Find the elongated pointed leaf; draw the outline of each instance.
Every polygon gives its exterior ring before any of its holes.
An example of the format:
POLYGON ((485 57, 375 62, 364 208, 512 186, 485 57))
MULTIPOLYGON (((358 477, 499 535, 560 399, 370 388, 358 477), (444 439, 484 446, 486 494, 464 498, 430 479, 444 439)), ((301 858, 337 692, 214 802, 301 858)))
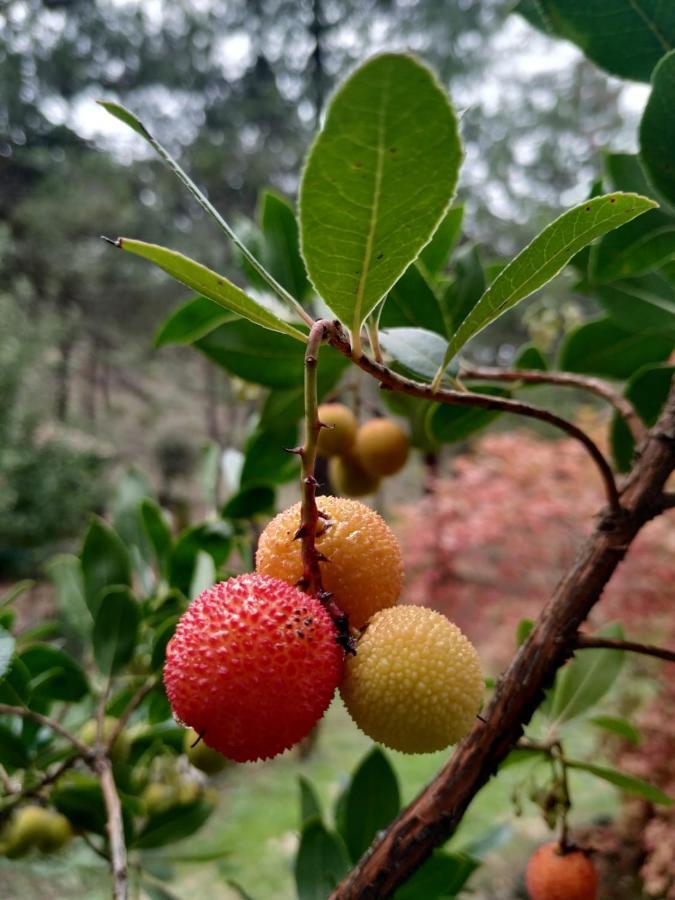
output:
POLYGON ((648 782, 635 776, 624 773, 611 768, 574 760, 566 760, 567 767, 587 772, 618 787, 625 792, 643 797, 653 803, 665 805, 672 805, 675 800, 648 782))
POLYGON ((122 249, 146 259, 153 263, 177 280, 228 310, 262 327, 289 335, 301 341, 307 340, 302 332, 290 324, 285 322, 249 296, 226 278, 178 252, 162 246, 125 238, 119 238, 116 244, 122 249))
POLYGON ((655 202, 639 195, 616 193, 591 199, 566 212, 545 229, 503 269, 461 324, 449 342, 447 362, 455 355, 467 341, 504 313, 555 277, 574 255, 596 238, 656 206, 655 202))
POLYGON ((673 350, 673 337, 667 334, 635 332, 621 327, 609 318, 590 320, 569 333, 560 348, 558 368, 565 371, 593 374, 620 379, 628 379, 641 367, 665 361, 673 350))
POLYGON ((455 190, 461 155, 456 118, 447 97, 429 70, 408 55, 384 54, 367 61, 341 87, 330 102, 324 127, 311 148, 303 175, 300 196, 301 246, 311 282, 339 319, 357 333, 365 319, 429 241, 442 220, 455 190))
POLYGON ((304 825, 295 862, 295 877, 298 900, 325 900, 336 886, 349 868, 347 853, 343 843, 339 836, 330 831, 317 819, 311 819, 304 825))
POLYGON ((140 618, 139 606, 128 587, 113 587, 101 597, 94 623, 92 637, 94 657, 101 672, 106 675, 114 674, 130 661, 136 648, 140 618))
POLYGON ((86 603, 93 617, 95 618, 102 590, 112 586, 131 584, 131 563, 127 549, 116 532, 103 519, 93 518, 85 537, 81 554, 81 562, 86 603))
POLYGON ((446 265, 450 252, 459 238, 463 219, 464 208, 461 204, 450 209, 437 229, 431 241, 425 246, 420 255, 419 260, 424 269, 433 276, 440 273, 446 265))
POLYGON ((591 724, 622 738, 627 741, 635 745, 639 744, 641 737, 639 730, 628 721, 619 717, 607 715, 594 717, 590 720, 591 724))
POLYGON ((271 190, 264 190, 260 199, 260 224, 264 238, 265 246, 264 260, 270 271, 276 278, 295 298, 302 299, 308 294, 310 287, 299 247, 299 230, 292 205, 282 196, 271 190))
MULTIPOLYGON (((673 148, 675 144, 675 116, 673 112, 675 105, 675 50, 671 50, 661 60, 653 72, 652 89, 640 126, 640 153, 642 162, 646 169, 650 181, 669 203, 675 208, 675 167, 673 163, 673 148)), ((673 29, 675 32, 675 5, 669 5, 673 19, 673 29)), ((670 46, 675 45, 675 39, 670 46)))
POLYGON ((448 331, 438 299, 419 265, 415 262, 405 272, 387 295, 379 320, 379 328, 416 327, 423 328, 446 337, 448 331))
POLYGON ((386 827, 398 813, 400 806, 400 795, 397 777, 387 757, 380 748, 374 747, 359 765, 352 778, 345 800, 343 830, 342 834, 352 860, 356 862, 370 845, 377 832, 386 827))
POLYGON ((143 529, 147 537, 162 574, 165 575, 172 546, 172 537, 170 527, 160 506, 150 498, 146 498, 140 503, 139 512, 143 529))
MULTIPOLYGON (((646 425, 650 427, 654 425, 667 398, 675 371, 675 365, 658 365, 642 368, 632 377, 626 386, 625 393, 646 425)), ((624 419, 615 413, 612 423, 611 434, 611 446, 616 466, 619 471, 628 471, 632 461, 635 444, 634 438, 624 419)))
MULTIPOLYGON (((382 331, 380 335, 380 342, 385 351, 406 370, 426 380, 431 380, 441 364, 444 358, 447 346, 446 340, 439 335, 423 328, 412 328, 402 327, 382 331)), ((456 366, 452 374, 457 374, 456 366)))
POLYGON ((52 559, 47 566, 47 570, 55 588, 57 605, 69 627, 82 638, 88 636, 91 626, 84 590, 82 569, 80 561, 77 557, 67 554, 60 554, 52 559))
POLYGON ((205 297, 194 297, 178 308, 166 319, 159 329, 155 337, 155 346, 159 348, 167 345, 178 344, 190 344, 205 336, 220 325, 238 318, 236 314, 226 309, 205 297))
POLYGON ((298 778, 300 797, 300 827, 303 828, 306 823, 311 819, 322 820, 322 813, 320 800, 316 789, 313 783, 302 774, 298 778))

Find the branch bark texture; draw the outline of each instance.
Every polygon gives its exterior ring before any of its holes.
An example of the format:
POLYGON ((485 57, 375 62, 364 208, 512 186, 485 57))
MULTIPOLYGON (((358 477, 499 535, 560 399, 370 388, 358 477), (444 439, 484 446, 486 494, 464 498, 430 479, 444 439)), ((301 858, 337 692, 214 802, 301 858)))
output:
POLYGON ((360 900, 389 897, 426 860, 434 848, 452 836, 469 805, 516 744, 557 671, 577 646, 579 625, 586 619, 641 528, 663 509, 663 488, 675 465, 675 386, 660 419, 648 434, 634 468, 621 493, 622 514, 602 513, 595 529, 581 549, 575 564, 563 577, 528 638, 501 679, 483 718, 457 747, 451 758, 421 794, 402 812, 331 895, 332 900, 360 900))

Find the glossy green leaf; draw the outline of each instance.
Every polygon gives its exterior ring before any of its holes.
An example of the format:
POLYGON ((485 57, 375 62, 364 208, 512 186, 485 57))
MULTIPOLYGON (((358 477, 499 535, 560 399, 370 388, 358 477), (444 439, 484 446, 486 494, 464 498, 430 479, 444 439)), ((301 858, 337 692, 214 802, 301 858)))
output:
POLYGON ((430 241, 420 253, 419 260, 426 271, 432 275, 440 273, 446 266, 450 252, 458 240, 461 232, 464 210, 463 205, 457 205, 449 209, 430 241))
POLYGON ((224 308, 263 328, 288 335, 304 343, 306 339, 305 335, 294 326, 284 321, 252 298, 225 277, 178 252, 162 246, 126 238, 119 238, 116 243, 121 249, 139 256, 153 263, 178 281, 224 308))
POLYGON ((398 814, 400 807, 400 792, 397 777, 385 753, 378 747, 374 747, 360 763, 352 777, 346 797, 344 811, 344 828, 342 834, 352 862, 356 862, 370 845, 377 832, 385 828, 398 814))
POLYGON ((272 487, 264 485, 254 485, 245 488, 234 495, 227 501, 222 509, 221 514, 226 519, 249 519, 261 514, 273 511, 275 500, 275 492, 272 487))
POLYGON ((89 688, 86 676, 80 665, 67 653, 49 644, 35 644, 22 651, 18 656, 29 672, 33 689, 33 694, 46 699, 56 701, 75 702, 83 698, 87 693, 89 688))
POLYGON ((164 846, 186 838, 200 829, 210 816, 214 807, 201 798, 189 804, 182 804, 151 816, 130 846, 136 849, 148 849, 164 846))
POLYGON ((639 744, 641 737, 639 730, 628 721, 620 717, 607 715, 590 718, 590 723, 597 727, 609 732, 635 745, 639 744))
POLYGON ((642 117, 640 128, 640 156, 650 181, 667 201, 675 208, 675 168, 673 164, 673 148, 675 144, 675 119, 673 112, 675 105, 675 19, 675 6, 671 4, 660 4, 669 10, 673 20, 672 26, 674 33, 667 48, 671 51, 662 58, 654 70, 652 78, 652 90, 642 117))
MULTIPOLYGON (((624 392, 646 425, 650 427, 654 425, 667 398, 675 371, 675 366, 668 365, 648 366, 648 367, 638 370, 628 383, 624 392)), ((613 418, 610 435, 612 452, 617 469, 622 472, 630 470, 635 448, 634 438, 624 419, 616 413, 613 418)))
MULTIPOLYGON (((573 658, 557 674, 554 686, 549 716, 553 723, 561 725, 578 717, 596 705, 615 684, 622 668, 625 654, 619 650, 602 648, 578 650, 573 658)), ((619 625, 609 625, 597 633, 603 637, 619 639, 623 637, 623 631, 619 625)))
POLYGON ((172 537, 170 528, 164 513, 160 506, 153 499, 146 498, 140 503, 139 512, 143 528, 153 552, 159 568, 162 574, 166 573, 167 567, 172 545, 172 537))
POLYGON ((215 520, 188 528, 178 538, 171 551, 169 562, 169 581, 172 587, 178 588, 188 597, 198 552, 203 551, 211 555, 217 568, 227 560, 233 546, 232 529, 229 523, 221 520, 215 520))
POLYGON ((69 554, 61 554, 51 559, 46 568, 49 576, 54 585, 57 606, 66 623, 73 632, 83 638, 89 635, 91 627, 91 619, 85 597, 82 568, 79 558, 69 554))
POLYGON ((600 318, 583 324, 569 333, 561 346, 558 367, 564 371, 594 374, 617 379, 627 379, 643 366, 661 362, 668 358, 673 348, 673 339, 667 335, 652 333, 638 333, 624 329, 608 318, 600 318))
POLYGON ((165 662, 166 648, 169 641, 173 635, 178 621, 179 616, 171 616, 160 625, 156 630, 154 634, 151 659, 151 668, 156 671, 162 668, 165 662))
POLYGON ((6 768, 10 773, 17 769, 25 769, 29 764, 29 753, 27 748, 19 735, 8 727, 4 725, 0 724, 0 764, 6 768))
POLYGON ((300 825, 301 830, 307 822, 312 819, 322 820, 322 813, 321 804, 315 787, 311 781, 303 775, 299 775, 298 780, 300 799, 300 825))
POLYGON ((288 453, 286 449, 295 447, 298 442, 298 428, 296 420, 288 419, 285 424, 273 433, 263 428, 257 429, 248 438, 244 449, 245 457, 240 477, 240 487, 244 488, 254 485, 266 484, 271 485, 281 484, 299 476, 299 458, 295 455, 288 453))
POLYGON ((592 293, 615 323, 628 331, 641 332, 657 332, 663 335, 669 335, 675 340, 675 291, 665 279, 654 277, 630 281, 618 282, 614 284, 598 286, 592 289, 592 293))
POLYGON ((430 71, 411 56, 387 53, 369 59, 342 84, 329 105, 323 129, 312 146, 303 173, 300 195, 301 240, 303 256, 313 285, 338 318, 356 334, 362 323, 430 240, 444 217, 455 190, 461 155, 456 119, 448 98, 430 71))
POLYGON ((675 257, 675 223, 660 224, 665 218, 655 209, 643 218, 636 220, 608 235, 600 242, 591 258, 591 277, 593 282, 602 283, 641 275, 656 269, 675 257), (653 221, 648 218, 654 216, 653 221))
POLYGON ((608 767, 600 766, 580 761, 567 759, 566 764, 568 768, 585 771, 620 788, 624 792, 643 797, 652 803, 664 805, 673 805, 674 799, 642 779, 616 770, 608 767))
POLYGON ((502 270, 459 326, 449 342, 447 357, 448 362, 467 341, 508 310, 553 279, 578 251, 600 236, 656 206, 655 202, 639 195, 616 193, 590 199, 564 213, 543 231, 502 270))
POLYGON ((101 595, 94 621, 92 637, 94 657, 98 667, 104 675, 116 674, 132 659, 136 647, 140 619, 139 606, 129 588, 122 586, 110 588, 101 595))
POLYGON ((441 308, 434 292, 418 264, 414 263, 407 269, 388 294, 379 319, 379 326, 384 329, 403 327, 419 327, 445 336, 447 331, 441 308))
POLYGON ((346 850, 340 837, 327 829, 318 819, 313 819, 305 823, 301 835, 294 870, 298 900, 325 900, 350 868, 346 850))
POLYGON ((30 685, 30 672, 20 658, 15 655, 12 659, 8 668, 4 676, 0 678, 0 702, 12 705, 23 705, 27 703, 31 694, 30 685))
MULTIPOLYGON (((452 443, 463 440, 488 425, 500 415, 499 411, 482 409, 477 407, 463 406, 452 406, 445 404, 436 404, 430 410, 427 422, 427 428, 432 437, 440 443, 452 443)), ((501 388, 476 386, 471 388, 474 393, 483 393, 496 396, 509 397, 509 392, 501 388)))
POLYGON ((661 0, 574 0, 521 0, 516 9, 532 24, 545 31, 576 43, 591 60, 609 72, 620 77, 640 81, 649 81, 653 69, 661 57, 675 45, 675 6, 661 0))
POLYGON ((479 861, 463 853, 449 853, 435 850, 431 855, 404 885, 392 895, 395 900, 442 900, 453 897, 463 889, 473 873, 480 865, 479 861))
POLYGON ((302 258, 300 254, 299 237, 299 230, 292 205, 284 197, 273 191, 268 189, 261 192, 259 217, 264 240, 264 262, 269 270, 281 284, 297 299, 302 299, 308 294, 310 287, 302 258))
POLYGON ((528 618, 524 618, 519 621, 516 631, 516 644, 519 648, 529 636, 533 629, 535 624, 533 620, 528 618))
MULTIPOLYGON (((95 776, 77 773, 69 776, 68 781, 57 785, 50 794, 50 801, 56 809, 67 817, 73 826, 98 834, 106 836, 107 818, 105 805, 99 781, 95 776)), ((131 823, 127 814, 123 809, 123 819, 125 827, 125 834, 128 838, 132 833, 131 823)))
POLYGON ((468 316, 480 299, 486 289, 486 277, 477 247, 471 246, 458 254, 455 260, 453 270, 454 278, 446 289, 442 299, 442 304, 447 318, 452 325, 452 329, 458 328, 461 322, 468 316))
POLYGON ((547 361, 540 349, 533 344, 526 344, 518 350, 513 365, 513 369, 530 370, 545 371, 549 368, 547 361))
POLYGON ((14 637, 7 631, 4 628, 0 628, 0 678, 4 677, 9 669, 14 651, 15 641, 14 637))
POLYGON ((127 549, 115 531, 102 519, 95 517, 91 522, 85 536, 81 554, 81 562, 83 577, 85 599, 90 612, 95 617, 98 607, 101 592, 110 586, 131 584, 131 563, 127 549))
POLYGON ((435 405, 432 401, 426 401, 394 391, 383 392, 382 399, 389 410, 395 414, 407 420, 411 445, 425 452, 434 454, 438 449, 438 444, 429 433, 427 427, 427 421, 430 408, 435 405))
POLYGON ((204 551, 198 550, 189 590, 188 597, 193 598, 198 596, 204 591, 209 588, 215 583, 216 577, 216 568, 212 556, 204 551))
POLYGON ((212 331, 219 326, 238 318, 237 314, 224 308, 206 297, 197 296, 191 299, 174 311, 161 325, 155 337, 155 347, 160 347, 177 344, 191 344, 212 331))
MULTIPOLYGON (((380 342, 382 347, 393 359, 400 366, 408 372, 429 382, 434 376, 442 363, 446 353, 447 341, 439 335, 422 328, 409 328, 405 327, 383 330, 380 334, 380 342)), ((452 365, 448 374, 457 374, 457 365, 452 365)))

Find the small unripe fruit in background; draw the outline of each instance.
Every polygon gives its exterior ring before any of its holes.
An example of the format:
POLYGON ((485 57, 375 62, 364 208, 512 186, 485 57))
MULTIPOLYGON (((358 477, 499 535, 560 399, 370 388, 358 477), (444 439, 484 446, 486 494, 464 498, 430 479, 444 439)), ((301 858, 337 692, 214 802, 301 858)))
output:
POLYGON ((185 732, 184 741, 184 750, 191 765, 208 775, 214 775, 222 771, 228 765, 228 761, 223 755, 207 746, 203 740, 199 740, 199 735, 192 728, 185 732))
MULTIPOLYGON (((127 761, 131 746, 127 733, 123 730, 116 738, 110 750, 110 760, 115 765, 120 765, 127 761)), ((96 743, 98 728, 97 719, 91 719, 86 722, 79 731, 79 737, 81 741, 91 747, 96 743)), ((105 716, 102 731, 102 742, 107 742, 110 738, 118 723, 117 719, 111 716, 105 716)))
POLYGON ((348 452, 352 446, 356 436, 358 424, 353 412, 343 404, 337 403, 321 404, 318 409, 318 418, 321 423, 329 427, 321 428, 318 435, 317 452, 323 456, 332 456, 348 452))
POLYGON ((2 852, 11 859, 20 858, 34 848, 46 853, 55 852, 67 844, 74 834, 67 818, 59 813, 36 805, 22 806, 15 812, 3 831, 2 838, 2 852))
POLYGON ((551 842, 540 847, 529 860, 526 871, 526 884, 530 900, 596 900, 598 893, 598 878, 594 865, 585 853, 579 850, 575 850, 562 854, 558 842, 551 842))
POLYGON ((374 493, 379 487, 380 479, 364 469, 356 456, 334 456, 329 460, 328 469, 330 481, 336 492, 341 495, 349 497, 359 497, 374 493))
POLYGON ((157 782, 153 782, 146 787, 141 796, 145 811, 148 816, 156 815, 170 808, 176 801, 176 791, 174 786, 167 784, 157 782))
POLYGON ((319 601, 282 581, 255 573, 236 577, 211 587, 194 600, 183 615, 167 647, 164 681, 175 718, 201 735, 205 744, 236 762, 274 757, 306 736, 326 710, 343 675, 343 652, 336 643, 337 633, 332 620, 319 601))
POLYGON ((379 418, 366 422, 358 429, 353 451, 360 461, 364 469, 377 477, 390 476, 400 471, 407 461, 409 449, 409 438, 405 431, 393 419, 379 418))
POLYGON ((483 698, 484 682, 477 652, 459 628, 439 613, 419 606, 402 606, 384 610, 373 616, 357 645, 356 655, 347 660, 341 694, 348 711, 359 728, 375 741, 405 753, 422 753, 440 750, 464 737, 474 723, 483 698))
MULTIPOLYGON (((398 541, 384 519, 372 509, 359 501, 338 497, 321 496, 316 499, 318 511, 328 517, 319 519, 316 547, 330 562, 320 562, 323 588, 332 593, 336 605, 347 614, 351 627, 360 628, 377 611, 395 604, 400 594, 403 580, 403 568, 398 541)), ((267 526, 260 537, 256 560, 257 571, 296 585, 302 576, 301 540, 293 540, 300 525, 301 508, 299 503, 277 515, 267 526)))

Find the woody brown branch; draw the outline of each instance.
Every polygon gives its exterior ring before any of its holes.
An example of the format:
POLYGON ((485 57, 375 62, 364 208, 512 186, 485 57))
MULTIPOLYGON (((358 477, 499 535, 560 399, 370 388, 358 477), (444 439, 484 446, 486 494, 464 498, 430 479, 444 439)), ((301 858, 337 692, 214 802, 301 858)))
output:
POLYGON ((486 721, 477 723, 433 780, 374 843, 361 860, 334 891, 330 900, 362 900, 388 897, 415 872, 436 847, 451 837, 474 797, 487 782, 519 740, 526 725, 541 702, 558 669, 574 651, 578 638, 578 629, 596 603, 642 526, 662 511, 664 484, 675 467, 675 385, 658 422, 649 432, 639 457, 622 490, 621 502, 626 514, 609 522, 603 517, 582 547, 575 563, 561 580, 530 635, 498 683, 484 716, 486 721))
POLYGON ((579 635, 576 642, 576 649, 612 649, 626 651, 650 656, 671 662, 675 662, 675 651, 670 650, 662 647, 624 640, 616 639, 609 639, 592 636, 583 635, 579 635))

